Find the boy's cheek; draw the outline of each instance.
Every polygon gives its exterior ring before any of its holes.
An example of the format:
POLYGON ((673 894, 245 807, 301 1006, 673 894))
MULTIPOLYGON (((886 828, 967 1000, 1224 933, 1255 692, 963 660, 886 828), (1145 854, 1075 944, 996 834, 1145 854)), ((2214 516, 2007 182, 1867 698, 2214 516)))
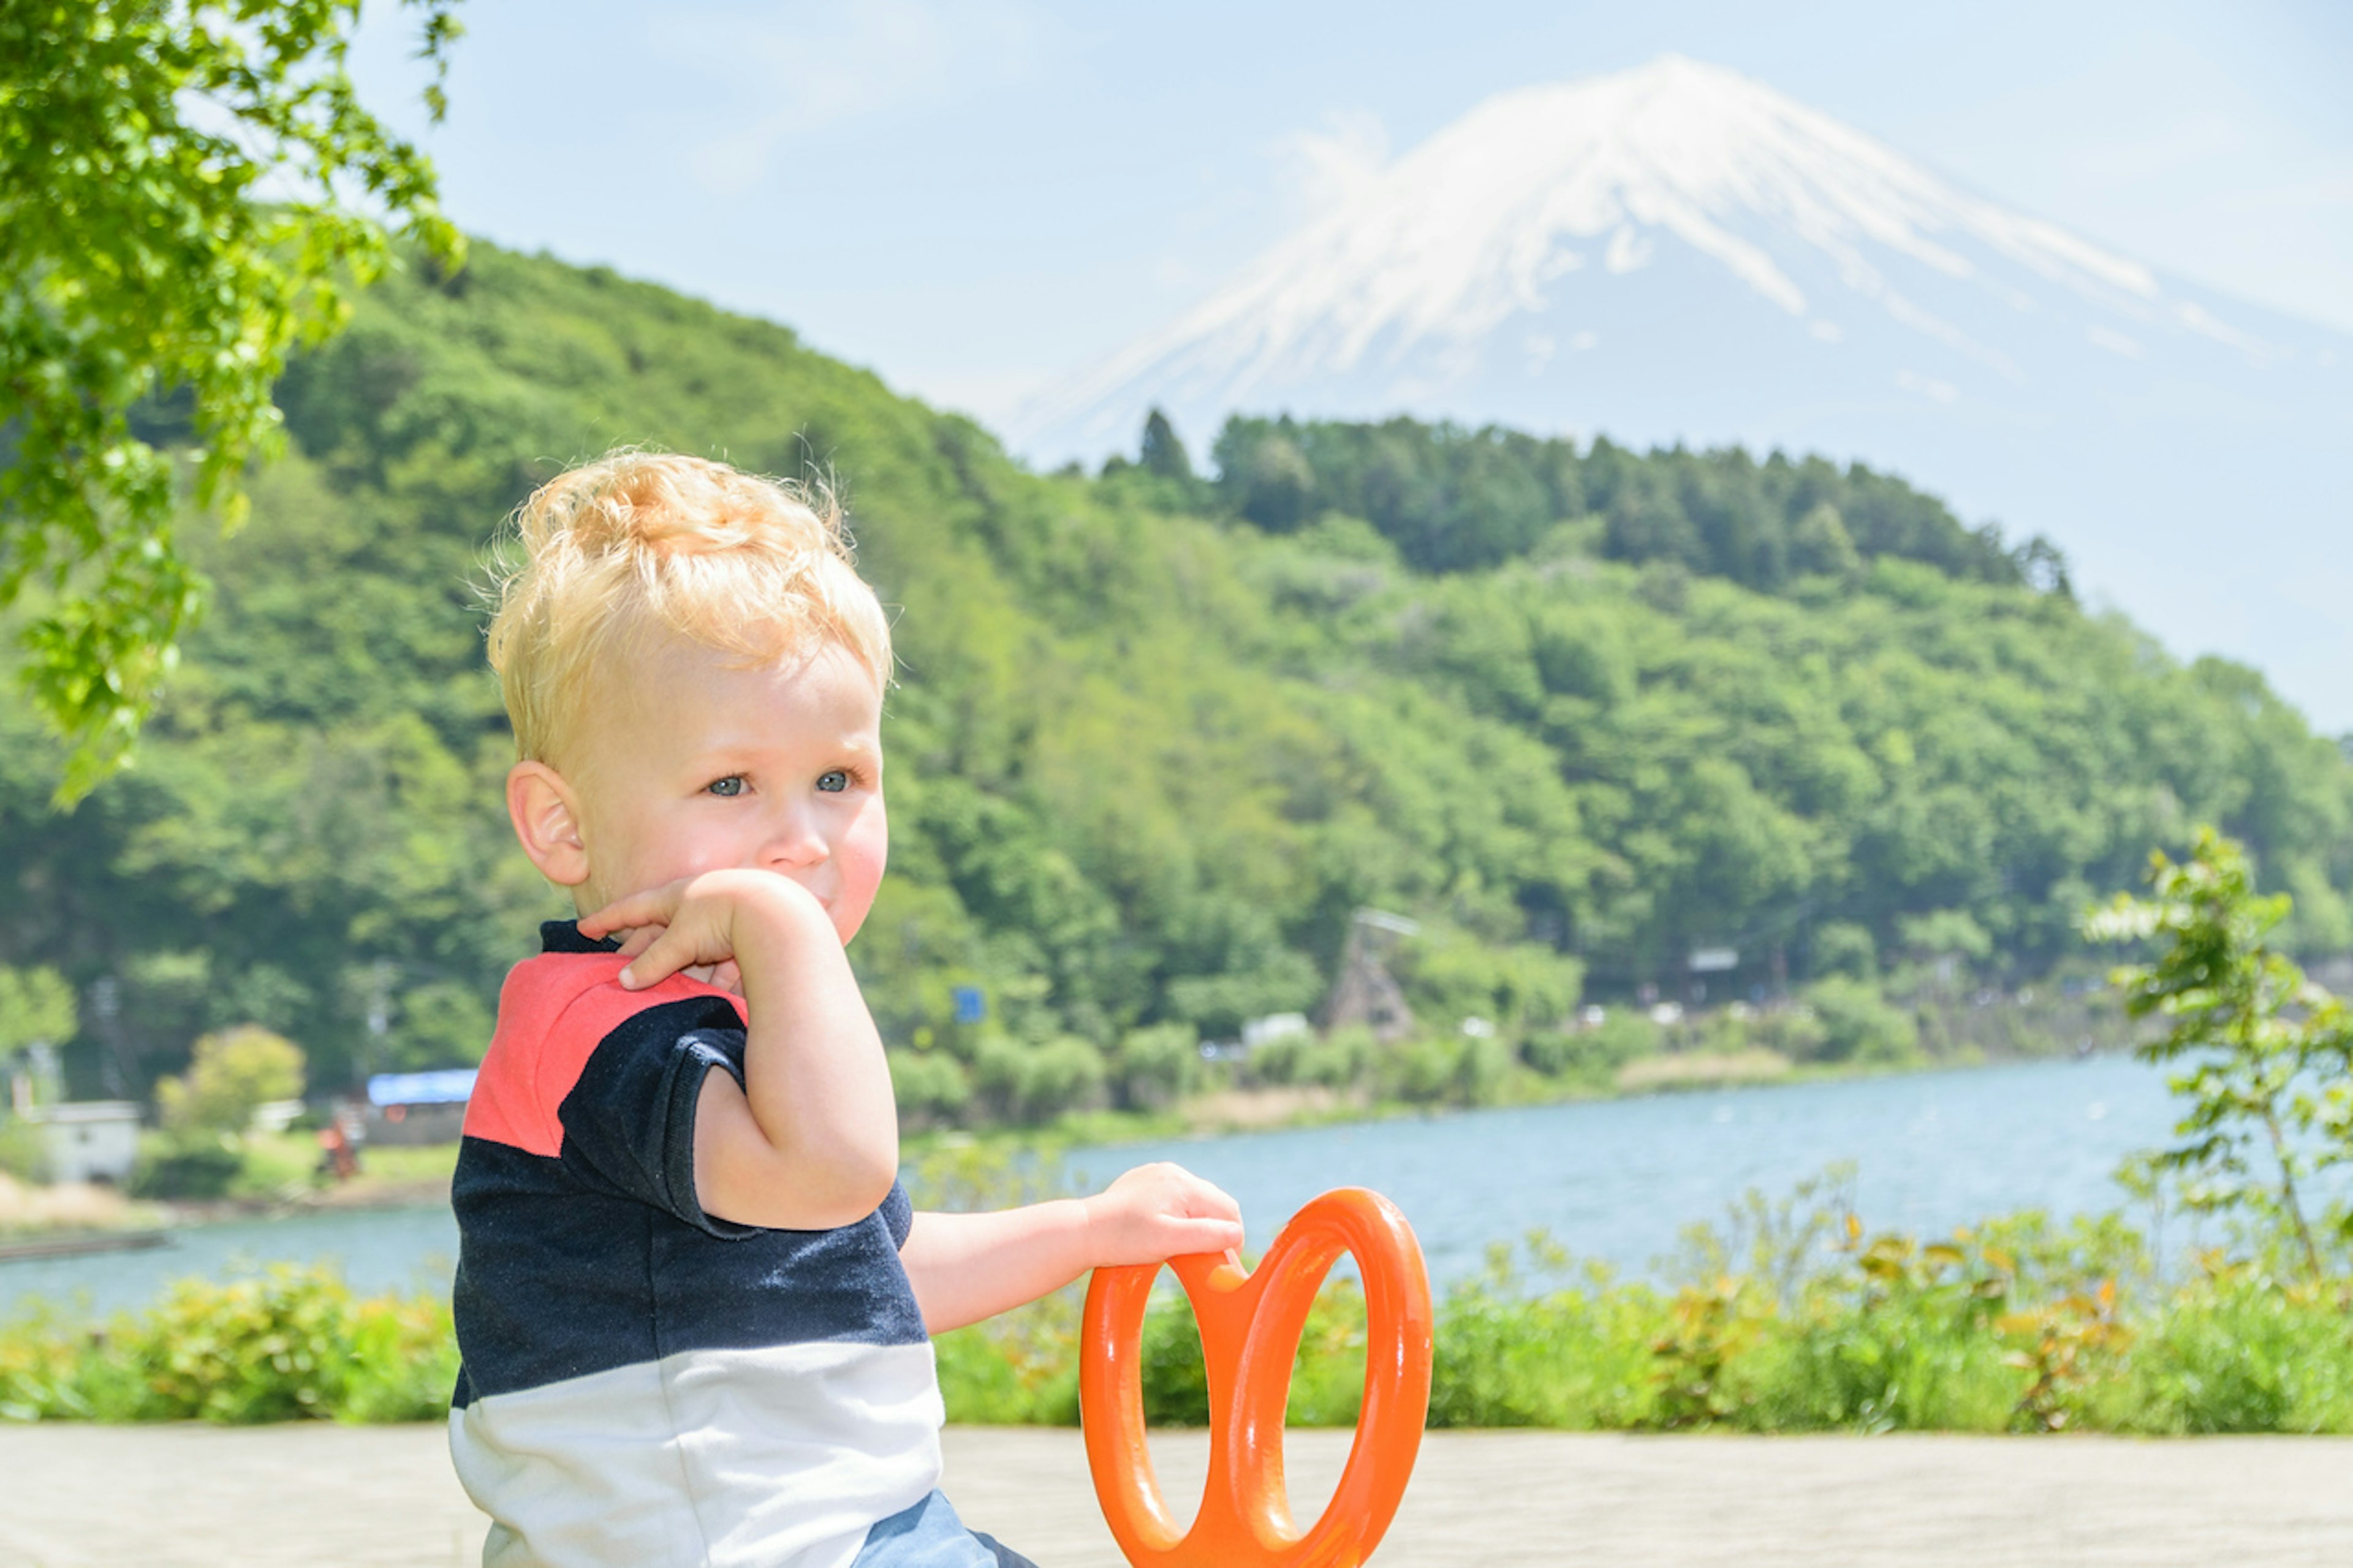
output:
POLYGON ((841 883, 833 911, 834 922, 845 944, 854 936, 871 907, 887 864, 888 839, 886 820, 879 798, 847 836, 836 853, 841 883))

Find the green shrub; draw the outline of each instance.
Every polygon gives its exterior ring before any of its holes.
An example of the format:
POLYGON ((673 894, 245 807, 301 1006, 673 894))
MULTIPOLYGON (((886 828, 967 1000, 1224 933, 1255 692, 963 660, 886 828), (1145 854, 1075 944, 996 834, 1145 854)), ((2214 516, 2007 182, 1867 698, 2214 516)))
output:
POLYGON ((974 1088, 997 1118, 1018 1124, 1036 1125, 1066 1111, 1099 1102, 1108 1073, 1102 1051, 1083 1039, 1063 1035, 1032 1046, 1001 1034, 983 1037, 976 1046, 971 1068, 974 1088))
POLYGON ((952 1123, 971 1099, 972 1088, 966 1068, 943 1049, 925 1051, 892 1050, 886 1054, 896 1104, 902 1118, 916 1123, 932 1122, 952 1123))
POLYGON ((2029 1383, 2016 1364, 2017 1344, 1996 1325, 2009 1289, 2009 1276, 1953 1246, 1917 1247, 1905 1237, 1883 1237, 1857 1254, 1852 1269, 1816 1282, 1806 1301, 1787 1318, 1767 1310, 1753 1349, 1728 1379, 1730 1397, 1723 1413, 1728 1423, 1754 1430, 1920 1430, 2003 1431, 2016 1422, 2029 1383))
POLYGON ((1411 1037, 1390 1047, 1376 1063, 1377 1080, 1383 1095, 1412 1104, 1478 1105, 1492 1102, 1508 1075, 1512 1059, 1511 1047, 1496 1037, 1411 1037))
POLYGON ((1811 1006, 1797 1005, 1770 1006, 1746 1024, 1746 1044, 1771 1050, 1793 1061, 1820 1060, 1824 1056, 1829 1033, 1820 1013, 1811 1006))
POLYGON ((2106 1423, 2123 1429, 2170 1434, 2346 1431, 2353 1426, 2353 1323, 2336 1293, 2285 1287, 2257 1269, 2228 1267, 2185 1288, 2132 1348, 2125 1378, 2094 1404, 2106 1423))
POLYGON ((950 1422, 998 1425, 1076 1426, 1079 1415, 1075 1310, 1039 1312, 1034 1307, 939 1336, 934 1342, 940 1386, 950 1422))
POLYGON ((1813 929, 1811 943, 1811 971, 1820 977, 1841 976, 1865 982, 1874 979, 1878 972, 1876 943, 1867 927, 1849 921, 1826 921, 1813 929))
MULTIPOLYGON (((1286 1410, 1286 1421, 1298 1426, 1335 1426, 1354 1425, 1360 1409, 1365 1378, 1366 1320, 1363 1292, 1353 1278, 1328 1279, 1309 1311, 1294 1357, 1286 1410)), ((1146 1312, 1142 1342, 1142 1394, 1146 1422, 1154 1426, 1197 1426, 1207 1425, 1209 1412, 1207 1373, 1197 1320, 1187 1297, 1172 1286, 1164 1286, 1146 1312)))
POLYGON ((267 1103, 296 1098, 303 1089, 304 1058, 301 1048, 283 1037, 252 1024, 206 1035, 196 1041, 186 1078, 165 1078, 156 1085, 156 1101, 164 1124, 174 1131, 242 1133, 250 1126, 255 1110, 267 1103))
POLYGON ((1251 1084, 1274 1087, 1289 1086, 1298 1080, 1301 1067, 1316 1042, 1311 1031, 1293 1033, 1261 1041, 1249 1049, 1244 1070, 1251 1084))
POLYGON ((143 1198, 207 1200, 227 1195, 244 1170, 244 1155, 224 1134, 192 1131, 168 1131, 142 1138, 129 1185, 132 1195, 143 1198))
POLYGON ((39 1129, 33 1124, 13 1116, 0 1114, 0 1173, 26 1183, 39 1183, 47 1180, 47 1153, 39 1129))
POLYGON ((1201 1427, 1208 1419, 1207 1373, 1198 1323, 1187 1299, 1179 1290, 1165 1289, 1157 1294, 1146 1313, 1142 1339, 1141 1383, 1143 1409, 1148 1425, 1201 1427))
POLYGON ((398 1070, 421 1070, 480 1063, 496 1026, 495 1013, 490 1002, 475 986, 452 980, 429 981, 404 993, 399 999, 398 1016, 381 1061, 383 1068, 398 1070))
POLYGON ((1294 1070, 1294 1082, 1337 1090, 1349 1089, 1362 1081, 1379 1047, 1370 1029, 1360 1025, 1335 1029, 1307 1045, 1301 1053, 1294 1070))
POLYGON ((447 1302, 435 1296, 357 1300, 332 1268, 280 1265, 257 1277, 222 1282, 191 1279, 174 1284, 158 1305, 143 1314, 120 1316, 100 1328, 76 1328, 37 1313, 0 1331, 0 1415, 14 1419, 188 1420, 238 1424, 314 1418, 362 1421, 428 1420, 445 1416, 458 1365, 447 1302))
POLYGON ((1114 1100, 1124 1109, 1137 1110, 1159 1110, 1192 1093, 1202 1077, 1198 1032, 1188 1024, 1172 1023, 1132 1031, 1123 1037, 1111 1065, 1111 1080, 1114 1100))
POLYGON ((1422 936, 1398 955, 1398 978, 1418 1015, 1451 1033, 1463 1019, 1476 1016, 1493 1021, 1512 1032, 1551 1026, 1571 1015, 1580 998, 1584 976, 1582 962, 1542 943, 1492 944, 1456 928, 1441 925, 1426 929, 1422 936))
POLYGON ((1432 1427, 1545 1427, 1573 1430, 1627 1429, 1655 1425, 1658 1393, 1653 1347, 1665 1328, 1663 1310, 1654 1292, 1641 1284, 1618 1285, 1598 1271, 1584 1285, 1525 1298, 1493 1276, 1453 1291, 1444 1305, 1436 1345, 1430 1423, 1432 1427))
POLYGON ((1886 1003, 1873 984, 1859 980, 1837 977, 1819 981, 1806 992, 1807 1003, 1820 1023, 1821 1038, 1817 1059, 1832 1062, 1892 1065, 1909 1059, 1916 1053, 1918 1032, 1916 1019, 1909 1013, 1886 1003))
POLYGON ((1663 1032, 1641 1012, 1622 1007, 1609 1008, 1597 1026, 1537 1031, 1522 1043, 1521 1054, 1531 1068, 1550 1077, 1606 1085, 1622 1066, 1658 1052, 1663 1032))

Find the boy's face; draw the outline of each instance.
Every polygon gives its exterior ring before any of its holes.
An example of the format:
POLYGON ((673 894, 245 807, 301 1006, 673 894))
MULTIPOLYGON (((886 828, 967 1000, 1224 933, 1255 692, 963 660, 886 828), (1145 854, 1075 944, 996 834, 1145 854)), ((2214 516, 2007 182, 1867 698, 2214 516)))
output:
POLYGON ((621 897, 716 868, 758 868, 787 875, 817 896, 846 944, 871 905, 887 858, 879 682, 851 655, 832 644, 774 667, 745 668, 691 641, 668 638, 604 703, 586 712, 582 740, 566 771, 586 874, 574 894, 583 912, 621 897))

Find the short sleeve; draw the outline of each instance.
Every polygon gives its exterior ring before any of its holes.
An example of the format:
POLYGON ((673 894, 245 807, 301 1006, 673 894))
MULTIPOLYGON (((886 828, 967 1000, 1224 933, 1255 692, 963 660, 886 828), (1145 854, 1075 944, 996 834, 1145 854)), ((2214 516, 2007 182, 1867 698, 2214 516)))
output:
POLYGON ((705 996, 656 1005, 628 1018, 599 1041, 558 1110, 565 1163, 590 1183, 655 1207, 712 1236, 735 1239, 756 1229, 708 1215, 701 1208, 693 1174, 696 1113, 706 1076, 722 1069, 743 1083, 745 1038, 740 1017, 723 998, 705 996))
POLYGON ((902 1249, 911 1233, 913 1218, 912 1202, 902 1183, 895 1182, 879 1211, 892 1237, 895 1247, 902 1249))

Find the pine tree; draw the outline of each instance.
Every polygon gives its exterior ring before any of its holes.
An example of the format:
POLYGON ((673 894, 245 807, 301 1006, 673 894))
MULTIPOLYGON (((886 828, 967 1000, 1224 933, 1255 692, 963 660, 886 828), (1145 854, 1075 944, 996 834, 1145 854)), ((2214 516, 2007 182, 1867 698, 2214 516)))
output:
POLYGON ((1195 477, 1185 447, 1164 412, 1156 406, 1150 410, 1144 426, 1138 465, 1147 471, 1162 477, 1189 482, 1195 477))

